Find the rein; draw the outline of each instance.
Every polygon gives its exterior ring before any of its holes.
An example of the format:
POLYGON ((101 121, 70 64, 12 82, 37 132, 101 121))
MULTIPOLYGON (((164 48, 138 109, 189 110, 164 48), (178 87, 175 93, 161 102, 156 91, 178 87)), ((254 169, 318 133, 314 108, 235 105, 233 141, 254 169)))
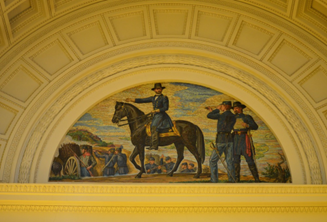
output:
MULTIPOLYGON (((153 114, 151 113, 147 113, 149 114, 145 114, 141 116, 139 116, 135 118, 129 119, 133 121, 129 121, 128 117, 127 119, 121 119, 120 116, 117 124, 118 128, 119 127, 127 125, 131 123, 133 123, 146 116, 149 116, 153 114), (120 124, 118 123, 122 121, 128 121, 128 122, 124 124, 120 124)), ((124 105, 123 108, 127 113, 126 117, 127 117, 129 113, 128 112, 128 111, 124 105)))

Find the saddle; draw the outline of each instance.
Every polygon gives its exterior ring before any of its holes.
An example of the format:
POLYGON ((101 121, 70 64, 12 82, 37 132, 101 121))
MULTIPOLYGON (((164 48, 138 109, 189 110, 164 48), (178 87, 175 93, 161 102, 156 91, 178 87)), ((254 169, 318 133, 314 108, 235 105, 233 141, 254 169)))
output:
MULTIPOLYGON (((173 121, 173 125, 171 129, 168 130, 168 132, 163 132, 159 133, 159 137, 163 137, 176 136, 180 136, 180 134, 176 127, 176 123, 177 122, 173 121)), ((146 125, 146 130, 147 136, 151 137, 151 122, 146 125)))

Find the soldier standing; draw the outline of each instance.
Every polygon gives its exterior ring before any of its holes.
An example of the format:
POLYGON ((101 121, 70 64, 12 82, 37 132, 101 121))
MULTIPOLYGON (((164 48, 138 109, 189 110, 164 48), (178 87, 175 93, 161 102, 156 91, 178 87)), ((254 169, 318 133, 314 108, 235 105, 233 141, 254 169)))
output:
POLYGON ((127 158, 126 154, 122 153, 122 148, 120 147, 118 148, 116 148, 116 152, 115 153, 117 157, 117 160, 118 174, 122 175, 123 174, 127 174, 129 171, 127 165, 127 158))
MULTIPOLYGON (((92 153, 92 146, 88 145, 81 145, 82 155, 78 157, 81 162, 81 177, 90 177, 91 175, 89 171, 93 170, 92 169, 97 163, 95 159, 91 153, 92 153)), ((76 155, 75 153, 74 155, 76 155)))
POLYGON ((254 161, 254 154, 255 156, 252 140, 249 136, 249 130, 257 130, 258 126, 250 115, 245 115, 242 110, 247 107, 239 102, 234 102, 233 107, 234 112, 236 117, 236 122, 234 126, 234 162, 235 170, 236 182, 240 182, 240 170, 241 154, 245 157, 249 168, 256 182, 261 182, 259 178, 258 171, 256 165, 254 161))
POLYGON ((235 176, 233 162, 233 140, 232 136, 231 131, 235 122, 235 118, 234 114, 230 111, 231 107, 231 101, 224 101, 214 110, 210 107, 206 108, 211 112, 207 116, 207 118, 212 119, 218 119, 217 125, 217 129, 216 144, 217 149, 212 152, 209 162, 209 165, 211 173, 211 182, 216 183, 218 182, 218 161, 223 152, 225 154, 225 158, 227 163, 228 182, 235 182, 235 176))
POLYGON ((96 151, 95 154, 97 158, 100 158, 105 160, 105 166, 103 170, 103 176, 107 177, 108 176, 113 176, 115 174, 115 170, 114 166, 117 161, 117 156, 115 154, 115 148, 110 148, 108 153, 105 153, 101 155, 96 151))
POLYGON ((166 112, 169 108, 169 102, 168 97, 162 94, 162 90, 166 88, 161 85, 161 83, 155 83, 154 88, 151 89, 155 92, 155 95, 150 97, 141 99, 141 98, 134 99, 128 98, 126 100, 127 102, 144 103, 151 103, 151 101, 153 105, 153 109, 152 113, 154 114, 153 117, 151 125, 151 146, 147 149, 154 150, 158 150, 159 140, 159 133, 160 131, 164 131, 169 129, 172 128, 173 124, 170 118, 166 112))

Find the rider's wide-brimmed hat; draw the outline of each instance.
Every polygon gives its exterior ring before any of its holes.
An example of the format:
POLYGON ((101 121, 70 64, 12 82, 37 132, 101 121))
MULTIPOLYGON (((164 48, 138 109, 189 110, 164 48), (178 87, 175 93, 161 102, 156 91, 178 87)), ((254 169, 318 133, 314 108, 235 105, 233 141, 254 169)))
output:
POLYGON ((164 87, 160 84, 162 83, 155 83, 154 86, 155 87, 151 89, 154 90, 158 88, 164 89, 167 87, 164 87))
POLYGON ((237 101, 238 102, 234 102, 233 104, 233 108, 236 107, 240 107, 244 109, 245 108, 247 107, 241 103, 237 101))

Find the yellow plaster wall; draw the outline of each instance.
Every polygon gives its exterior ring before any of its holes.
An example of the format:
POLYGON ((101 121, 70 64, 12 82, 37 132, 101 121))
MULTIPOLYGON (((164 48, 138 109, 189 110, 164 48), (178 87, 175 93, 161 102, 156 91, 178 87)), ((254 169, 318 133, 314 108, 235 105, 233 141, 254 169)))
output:
POLYGON ((0 209, 2 221, 122 221, 171 221, 203 221, 207 220, 250 221, 288 221, 292 220, 301 221, 325 221, 327 214, 327 201, 326 186, 312 185, 257 185, 210 185, 162 185, 152 184, 127 186, 123 184, 117 184, 109 186, 96 184, 23 184, 11 185, 3 183, 0 187, 0 209))

